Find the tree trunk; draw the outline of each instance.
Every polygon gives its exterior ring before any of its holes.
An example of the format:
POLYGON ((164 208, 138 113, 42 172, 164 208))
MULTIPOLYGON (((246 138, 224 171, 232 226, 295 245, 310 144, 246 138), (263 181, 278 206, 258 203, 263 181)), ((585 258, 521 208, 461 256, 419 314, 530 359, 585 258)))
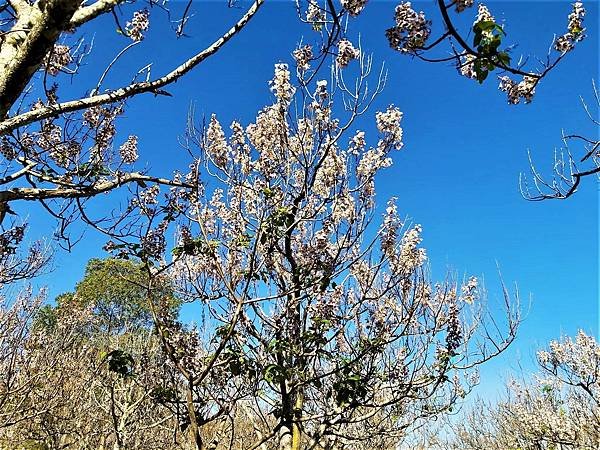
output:
POLYGON ((45 57, 52 49, 60 34, 68 28, 71 18, 81 4, 81 0, 48 0, 44 2, 39 1, 32 5, 25 4, 17 11, 18 19, 10 33, 5 33, 4 40, 0 47, 0 101, 0 120, 4 119, 11 107, 21 94, 33 75, 40 67, 45 57))
POLYGON ((282 413, 279 443, 279 450, 301 450, 302 446, 302 438, 301 425, 303 402, 303 397, 302 393, 294 389, 290 394, 282 399, 282 413))
POLYGON ((302 442, 301 428, 300 424, 301 424, 303 404, 303 392, 297 392, 296 401, 294 407, 293 416, 294 418, 292 426, 292 445, 291 450, 300 450, 302 442))
POLYGON ((193 400, 193 386, 191 382, 187 389, 186 395, 188 414, 190 421, 190 431, 194 445, 196 450, 204 450, 204 447, 200 433, 198 422, 194 405, 193 400))

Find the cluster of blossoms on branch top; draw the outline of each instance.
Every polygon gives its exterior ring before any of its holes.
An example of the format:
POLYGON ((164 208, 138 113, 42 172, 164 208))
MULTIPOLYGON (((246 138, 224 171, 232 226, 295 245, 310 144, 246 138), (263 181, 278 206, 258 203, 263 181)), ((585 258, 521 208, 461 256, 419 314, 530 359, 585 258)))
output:
POLYGON ((583 19, 585 15, 585 10, 582 2, 575 2, 571 13, 569 14, 568 19, 567 33, 564 34, 558 37, 555 41, 554 47, 558 52, 565 53, 572 50, 577 42, 582 41, 585 37, 585 29, 583 26, 583 19))
MULTIPOLYGON (((485 4, 479 2, 472 28, 465 37, 451 18, 451 7, 459 15, 476 4, 475 0, 456 0, 448 3, 438 0, 437 5, 443 21, 443 30, 436 38, 432 30, 432 22, 423 11, 416 11, 408 0, 400 3, 394 8, 394 26, 386 30, 386 38, 393 49, 429 62, 443 62, 454 61, 460 74, 483 83, 490 73, 496 70, 501 71, 499 89, 506 93, 509 104, 530 103, 534 97, 536 86, 557 63, 585 37, 583 22, 585 10, 581 2, 575 2, 568 17, 568 31, 554 40, 553 48, 560 54, 554 56, 549 53, 545 61, 540 58, 520 57, 517 63, 512 62, 513 46, 501 46, 506 36, 505 25, 498 22, 485 4), (450 48, 436 56, 428 56, 437 48, 446 42, 450 48), (538 62, 538 67, 526 68, 532 59, 538 62)), ((359 58, 359 54, 339 25, 344 14, 354 17, 363 11, 366 1, 341 1, 342 11, 336 11, 331 5, 309 0, 305 17, 315 30, 323 35, 323 45, 337 43, 336 60, 338 67, 345 68, 351 60, 359 58)), ((307 50, 311 47, 305 46, 293 53, 302 71, 308 70, 310 61, 320 57, 307 50)))
POLYGON ((462 13, 475 4, 474 0, 459 0, 446 4, 438 0, 438 7, 442 16, 445 31, 437 37, 432 36, 432 24, 423 11, 417 12, 409 1, 396 5, 394 17, 395 25, 386 31, 386 37, 391 47, 401 53, 411 55, 428 62, 441 62, 454 61, 460 74, 478 81, 482 83, 492 71, 499 70, 506 74, 500 76, 500 90, 506 92, 509 104, 518 104, 522 99, 526 104, 531 101, 535 93, 535 88, 540 81, 575 45, 585 37, 583 23, 585 10, 581 2, 574 3, 568 19, 568 32, 554 40, 554 49, 559 52, 559 56, 548 55, 546 62, 538 59, 540 66, 530 69, 524 68, 530 58, 520 58, 517 64, 512 64, 511 47, 502 48, 502 42, 506 36, 504 24, 499 24, 484 3, 479 4, 471 32, 473 42, 468 42, 453 22, 449 14, 450 8, 454 5, 456 13, 462 13), (449 53, 433 57, 428 55, 438 46, 447 41, 450 47, 449 53), (510 76, 520 76, 520 80, 514 81, 510 76))
POLYGON ((425 46, 425 44, 431 33, 430 27, 431 23, 425 16, 424 12, 417 13, 412 7, 411 2, 405 2, 398 5, 395 10, 395 26, 386 31, 386 35, 391 47, 403 53, 414 53, 425 46))
POLYGON ((144 9, 145 10, 135 11, 131 20, 127 22, 125 29, 128 35, 134 42, 138 42, 144 40, 144 33, 148 31, 150 25, 149 18, 149 14, 148 10, 144 9))

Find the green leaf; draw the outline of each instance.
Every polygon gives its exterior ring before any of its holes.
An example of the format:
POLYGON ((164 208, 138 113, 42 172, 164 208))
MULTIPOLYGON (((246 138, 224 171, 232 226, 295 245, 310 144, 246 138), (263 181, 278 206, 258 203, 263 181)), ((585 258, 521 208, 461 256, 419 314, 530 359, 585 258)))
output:
POLYGON ((484 32, 493 30, 499 26, 493 21, 479 21, 481 22, 477 22, 474 26, 474 31, 478 32, 476 31, 484 32))
POLYGON ((285 378, 285 370, 280 366, 276 364, 270 364, 264 369, 263 377, 267 382, 272 383, 278 383, 285 378))
POLYGON ((109 371, 114 372, 125 377, 132 376, 134 375, 134 368, 135 362, 132 356, 128 353, 122 350, 117 349, 108 353, 107 358, 108 367, 109 371))
POLYGON ((498 36, 494 36, 489 45, 489 53, 496 52, 497 52, 497 48, 500 46, 501 42, 502 41, 501 36, 497 35, 498 36))
POLYGON ((497 54, 497 58, 499 62, 507 66, 510 64, 511 59, 508 53, 504 52, 500 52, 497 54))
POLYGON ((487 77, 489 73, 487 70, 482 70, 476 73, 477 77, 477 80, 480 82, 478 83, 483 83, 487 77))
POLYGON ((224 338, 229 334, 231 327, 231 325, 223 325, 218 327, 217 327, 215 331, 215 335, 220 338, 224 338))

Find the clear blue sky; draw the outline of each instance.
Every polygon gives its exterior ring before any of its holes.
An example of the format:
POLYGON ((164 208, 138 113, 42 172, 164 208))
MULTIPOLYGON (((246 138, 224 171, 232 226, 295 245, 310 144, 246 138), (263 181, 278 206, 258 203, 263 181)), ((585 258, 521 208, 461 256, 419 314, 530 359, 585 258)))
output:
MULTIPOLYGON (((598 5, 588 1, 586 23, 589 37, 542 82, 532 105, 509 106, 492 76, 483 86, 458 75, 455 69, 444 64, 433 65, 413 60, 389 49, 382 31, 391 26, 395 3, 372 1, 350 29, 360 32, 363 49, 373 53, 376 66, 384 62, 389 71, 387 87, 374 106, 372 113, 392 102, 404 111, 405 148, 394 156, 394 164, 379 180, 378 200, 381 206, 391 195, 398 198, 399 211, 424 227, 424 246, 428 248, 433 274, 442 279, 446 270, 484 277, 492 302, 500 297, 497 264, 509 288, 517 282, 527 317, 520 330, 516 345, 503 357, 492 363, 483 373, 489 389, 518 359, 528 367, 536 347, 564 333, 573 334, 579 328, 598 333, 598 184, 594 179, 585 180, 578 194, 566 201, 526 202, 518 191, 518 173, 528 170, 527 149, 531 150, 540 170, 551 169, 553 150, 561 146, 561 130, 597 135, 579 104, 579 95, 591 98, 591 81, 598 74, 598 5)), ((168 89, 173 98, 148 96, 130 100, 117 143, 130 134, 139 135, 142 158, 155 170, 169 174, 173 169, 185 167, 185 156, 178 150, 177 137, 183 133, 189 104, 194 102, 198 117, 216 112, 224 124, 236 119, 246 124, 253 120, 256 112, 271 100, 266 81, 271 78, 274 62, 291 62, 290 54, 303 34, 309 37, 311 29, 297 22, 291 1, 267 4, 242 33, 187 77, 168 89)), ((147 39, 115 68, 105 87, 115 87, 150 60, 156 76, 216 38, 242 11, 228 9, 220 2, 198 3, 199 12, 188 25, 189 37, 177 40, 156 33, 161 28, 154 22, 147 39)), ((545 55, 554 33, 563 33, 570 7, 566 2, 518 2, 490 2, 491 13, 507 23, 508 41, 521 43, 514 53, 545 55)), ((71 288, 82 275, 86 259, 97 255, 103 240, 91 232, 70 256, 58 252, 52 276, 43 278, 49 284, 51 296, 71 288)), ((82 31, 95 36, 95 51, 80 79, 95 80, 125 38, 114 33, 115 26, 108 18, 82 31)), ((61 94, 63 101, 74 96, 85 86, 78 82, 61 94)), ((47 223, 36 209, 31 209, 32 227, 47 223)), ((432 19, 439 21, 431 3, 416 3, 416 7, 429 11, 432 19)), ((470 24, 476 10, 464 12, 470 24)))

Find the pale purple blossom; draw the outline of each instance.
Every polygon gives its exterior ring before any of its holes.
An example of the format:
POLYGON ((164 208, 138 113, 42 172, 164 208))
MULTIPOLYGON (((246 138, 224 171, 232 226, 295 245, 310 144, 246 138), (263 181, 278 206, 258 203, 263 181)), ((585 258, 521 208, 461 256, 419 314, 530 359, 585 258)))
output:
POLYGON ((134 12, 133 16, 131 20, 127 22, 125 29, 131 39, 135 42, 141 42, 144 38, 144 34, 149 28, 149 14, 148 10, 144 9, 139 11, 134 12))
POLYGON ((341 0, 342 5, 348 12, 352 16, 356 16, 360 14, 364 8, 368 0, 341 0))
POLYGON ((305 71, 310 69, 310 62, 313 57, 313 53, 311 45, 305 45, 294 50, 292 54, 296 62, 297 68, 301 71, 305 71))
POLYGON ((403 53, 414 53, 424 46, 430 34, 430 22, 426 19, 425 15, 422 11, 418 13, 413 9, 410 2, 403 2, 398 5, 395 10, 395 26, 386 31, 386 36, 391 47, 403 53))
POLYGON ((66 67, 73 62, 73 58, 71 55, 69 46, 59 44, 55 44, 53 48, 47 56, 45 60, 46 69, 49 74, 53 76, 57 75, 66 67))
POLYGON ((338 67, 343 68, 347 67, 350 62, 360 57, 360 50, 354 47, 352 43, 347 39, 341 39, 338 44, 338 53, 336 59, 336 63, 338 67))
POLYGON ((121 159, 124 164, 133 164, 138 158, 138 137, 134 135, 130 135, 125 142, 119 148, 119 152, 121 159))

